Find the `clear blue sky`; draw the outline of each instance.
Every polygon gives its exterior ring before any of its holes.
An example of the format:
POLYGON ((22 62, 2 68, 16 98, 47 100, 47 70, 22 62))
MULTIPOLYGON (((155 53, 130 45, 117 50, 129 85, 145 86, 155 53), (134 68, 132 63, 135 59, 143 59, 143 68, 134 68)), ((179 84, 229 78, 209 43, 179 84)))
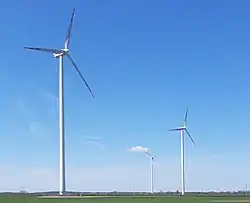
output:
POLYGON ((8 0, 1 3, 0 21, 2 25, 1 36, 1 59, 0 90, 2 94, 0 105, 1 120, 0 137, 1 148, 0 179, 0 190, 17 190, 23 187, 28 190, 59 189, 58 168, 59 162, 58 99, 58 61, 48 54, 24 51, 23 46, 63 48, 66 33, 72 8, 77 8, 72 33, 71 54, 96 94, 96 100, 92 100, 82 82, 69 62, 65 60, 65 101, 68 189, 91 190, 149 190, 148 161, 142 154, 127 152, 128 148, 139 145, 149 148, 156 157, 156 189, 176 190, 180 188, 179 145, 179 134, 168 132, 168 129, 182 125, 185 107, 189 107, 188 127, 198 145, 195 149, 186 138, 187 178, 187 190, 230 189, 242 189, 246 183, 250 183, 247 158, 250 153, 250 137, 247 128, 249 124, 250 98, 249 86, 250 64, 250 2, 245 0, 239 1, 207 1, 191 0, 165 1, 134 0, 120 1, 113 0, 57 1, 8 0), (86 136, 101 137, 97 141, 102 144, 103 148, 86 141, 86 136))

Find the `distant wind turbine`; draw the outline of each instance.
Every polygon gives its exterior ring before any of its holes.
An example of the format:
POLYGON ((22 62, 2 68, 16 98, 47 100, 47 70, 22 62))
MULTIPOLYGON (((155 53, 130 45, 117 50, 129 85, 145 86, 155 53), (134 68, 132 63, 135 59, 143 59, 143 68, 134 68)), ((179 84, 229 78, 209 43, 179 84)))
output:
POLYGON ((65 145, 64 136, 65 138, 64 131, 64 90, 63 83, 64 85, 63 78, 63 57, 66 56, 68 57, 75 69, 78 73, 81 79, 82 79, 92 96, 94 99, 94 95, 88 84, 74 61, 69 54, 69 48, 71 36, 71 33, 73 22, 75 12, 75 8, 74 7, 71 17, 63 49, 46 48, 28 47, 23 47, 26 49, 30 50, 34 50, 43 52, 47 52, 53 54, 54 58, 59 58, 59 123, 60 145, 60 189, 59 191, 60 195, 64 195, 66 191, 65 169, 65 145))
POLYGON ((154 165, 153 167, 154 161, 154 156, 153 156, 149 153, 149 149, 145 147, 140 146, 137 146, 133 147, 129 149, 128 150, 128 151, 140 153, 143 153, 149 157, 150 157, 150 178, 151 192, 153 195, 154 189, 154 165))
POLYGON ((154 156, 149 153, 150 152, 145 152, 145 153, 150 159, 150 182, 151 190, 151 194, 154 194, 154 156))
POLYGON ((186 194, 185 193, 185 177, 184 160, 184 133, 186 132, 188 135, 190 139, 194 145, 195 147, 195 143, 187 129, 187 123, 188 109, 186 109, 186 111, 184 121, 184 126, 182 127, 177 128, 168 130, 171 131, 180 131, 181 139, 181 183, 182 195, 186 194))

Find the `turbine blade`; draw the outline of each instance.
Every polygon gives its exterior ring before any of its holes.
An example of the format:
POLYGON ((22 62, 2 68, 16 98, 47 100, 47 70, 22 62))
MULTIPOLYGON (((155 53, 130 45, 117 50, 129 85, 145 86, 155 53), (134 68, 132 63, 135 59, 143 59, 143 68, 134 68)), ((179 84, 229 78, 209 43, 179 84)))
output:
POLYGON ((186 108, 185 116, 184 120, 184 124, 186 127, 187 122, 188 112, 188 108, 186 108))
POLYGON ((185 131, 188 135, 190 139, 194 145, 195 147, 196 145, 190 134, 187 130, 186 128, 185 131))
POLYGON ((173 129, 168 130, 170 131, 180 131, 182 129, 180 128, 177 128, 173 129))
POLYGON ((65 49, 68 49, 69 47, 71 35, 71 33, 73 22, 74 17, 75 13, 75 9, 74 7, 72 13, 71 17, 70 22, 67 33, 65 40, 65 49))
POLYGON ((68 57, 71 62, 76 70, 83 81, 91 94, 93 98, 95 98, 93 93, 88 84, 81 73, 79 69, 73 60, 70 56, 71 55, 67 54, 68 57))
POLYGON ((144 152, 146 156, 147 156, 153 161, 155 157, 151 154, 148 152, 144 152))
POLYGON ((62 51, 58 49, 46 48, 32 47, 24 47, 24 49, 33 50, 45 52, 54 53, 59 53, 62 51))

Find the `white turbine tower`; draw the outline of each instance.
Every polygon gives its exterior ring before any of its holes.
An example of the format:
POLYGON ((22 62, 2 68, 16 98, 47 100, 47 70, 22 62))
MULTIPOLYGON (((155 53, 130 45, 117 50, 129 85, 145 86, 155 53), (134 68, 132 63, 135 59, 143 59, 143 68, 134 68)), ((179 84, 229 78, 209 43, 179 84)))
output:
POLYGON ((149 153, 150 152, 145 152, 145 153, 150 159, 150 182, 151 194, 154 194, 154 156, 149 153))
POLYGON ((188 111, 186 108, 186 111, 184 121, 184 126, 182 127, 177 128, 173 129, 170 129, 170 131, 180 131, 181 147, 181 183, 182 195, 186 194, 185 193, 185 177, 184 160, 184 133, 186 132, 188 135, 190 139, 194 145, 195 147, 195 143, 187 129, 187 121, 188 111))
POLYGON ((63 78, 63 57, 66 55, 71 62, 86 86, 93 97, 94 99, 94 95, 88 84, 84 78, 76 64, 69 54, 69 47, 70 43, 72 26, 75 12, 75 8, 74 7, 71 17, 70 22, 67 33, 64 45, 64 49, 45 48, 29 47, 23 47, 26 49, 39 51, 43 52, 47 52, 53 54, 54 58, 59 58, 59 123, 60 145, 60 189, 59 191, 60 195, 64 195, 66 191, 65 170, 65 153, 64 132, 64 90, 63 83, 64 85, 63 78))

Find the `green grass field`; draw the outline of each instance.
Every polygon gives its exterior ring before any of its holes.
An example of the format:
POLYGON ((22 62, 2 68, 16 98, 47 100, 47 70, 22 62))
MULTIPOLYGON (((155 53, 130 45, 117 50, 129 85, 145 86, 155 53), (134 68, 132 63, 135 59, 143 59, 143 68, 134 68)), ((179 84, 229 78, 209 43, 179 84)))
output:
POLYGON ((1 195, 0 198, 0 203, 63 203, 79 203, 77 202, 92 203, 127 203, 169 203, 245 203, 250 202, 250 197, 88 197, 74 199, 70 198, 68 199, 64 198, 56 199, 43 199, 35 197, 24 196, 10 195, 1 195))

